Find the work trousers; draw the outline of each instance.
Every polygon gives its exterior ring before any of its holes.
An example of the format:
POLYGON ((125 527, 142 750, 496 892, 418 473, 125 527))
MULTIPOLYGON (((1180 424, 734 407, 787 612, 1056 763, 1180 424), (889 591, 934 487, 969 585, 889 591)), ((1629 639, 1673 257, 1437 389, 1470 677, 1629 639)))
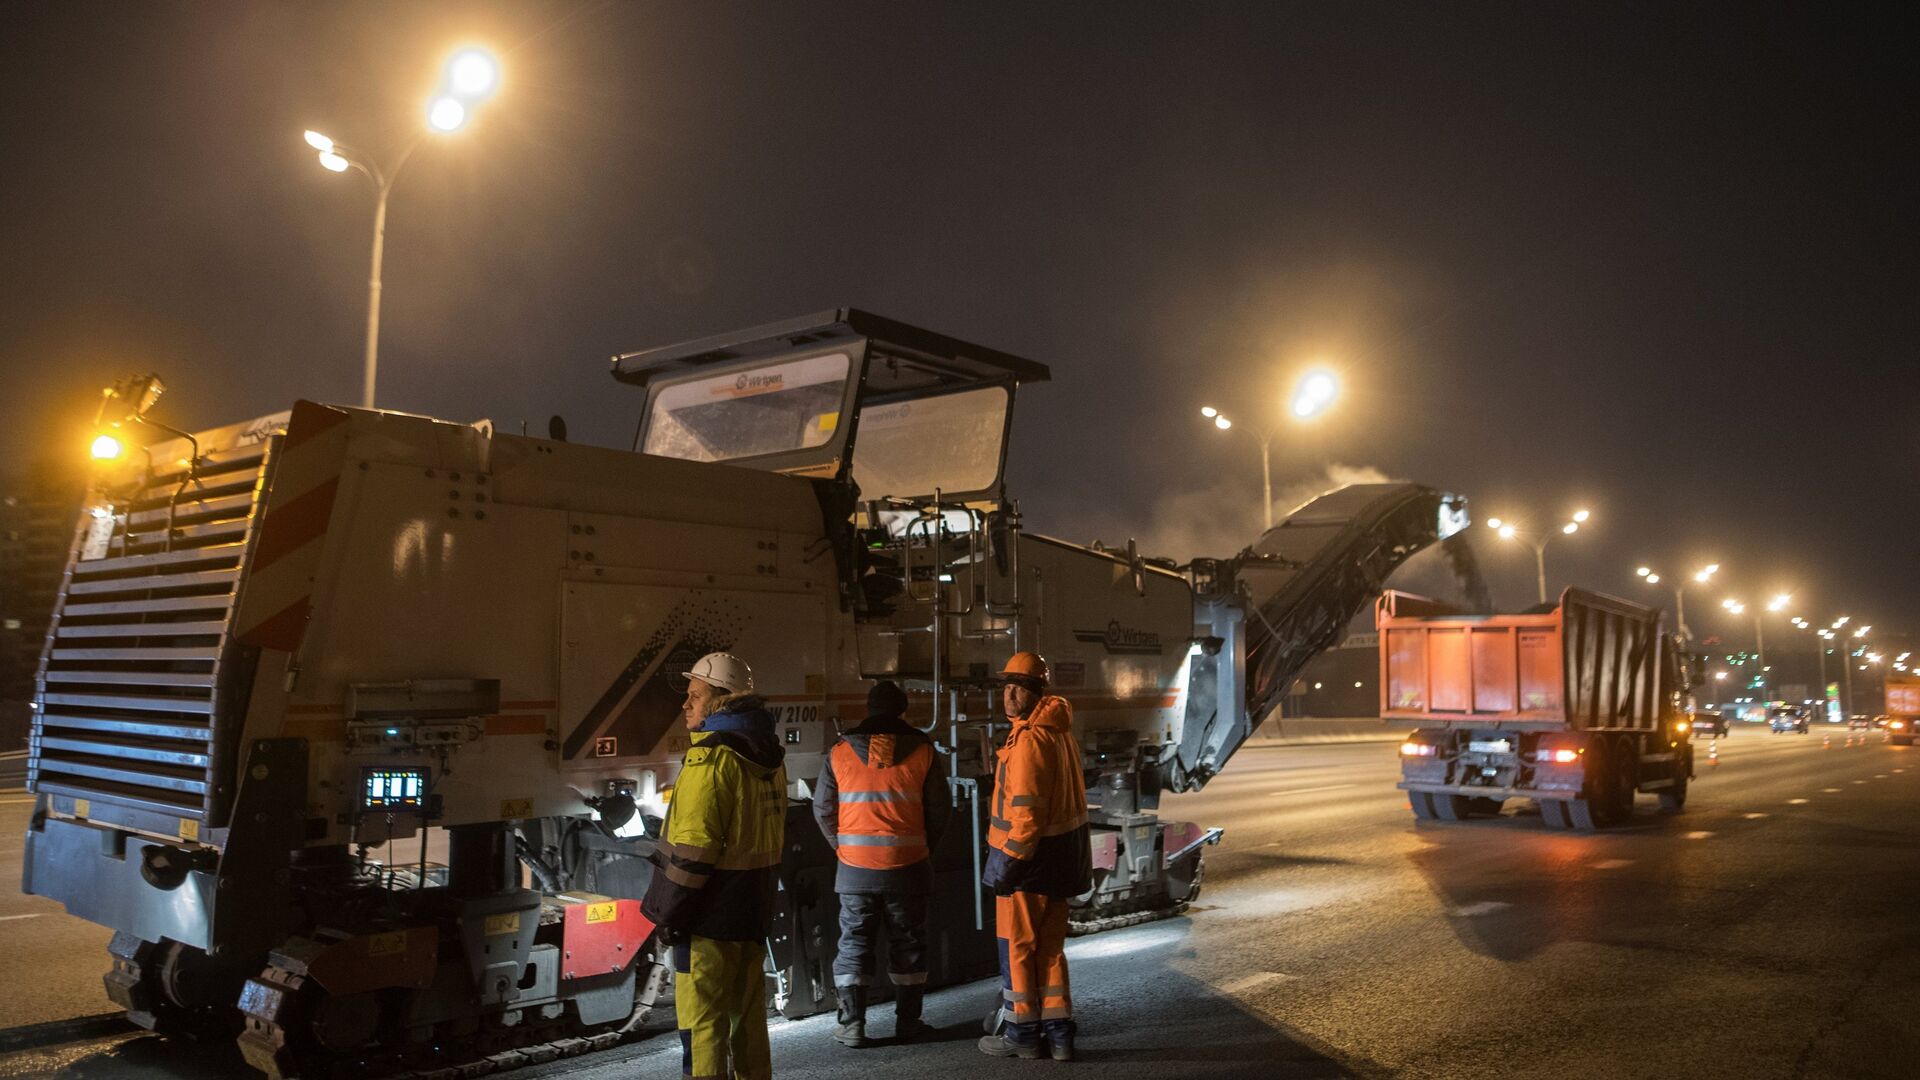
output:
POLYGON ((764 941, 726 941, 695 936, 674 946, 676 1012, 683 1055, 683 1076, 719 1080, 766 1080, 772 1076, 766 1017, 765 946, 764 941))
POLYGON ((1021 891, 996 897, 996 929, 1003 988, 1001 1018, 1007 1025, 1007 1037, 1014 1042, 1030 1042, 1038 1038, 1042 1030, 1072 1030, 1072 1011, 1068 967, 1064 949, 1068 926, 1068 898, 1021 891))
MULTIPOLYGON (((896 987, 923 987, 926 981, 927 896, 891 893, 841 893, 840 898, 840 933, 838 951, 832 966, 835 988, 872 985, 876 981, 878 948, 883 935, 887 945, 889 979, 896 987)), ((900 1015, 918 1017, 919 994, 900 994, 900 1015)))

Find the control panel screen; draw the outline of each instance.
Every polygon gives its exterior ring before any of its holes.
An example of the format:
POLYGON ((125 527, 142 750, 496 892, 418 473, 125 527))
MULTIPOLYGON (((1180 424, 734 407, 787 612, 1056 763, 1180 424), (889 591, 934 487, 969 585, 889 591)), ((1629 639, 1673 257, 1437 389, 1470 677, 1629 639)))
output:
POLYGON ((419 767, 403 768, 371 768, 363 771, 362 808, 370 810, 418 810, 426 808, 427 768, 419 767))

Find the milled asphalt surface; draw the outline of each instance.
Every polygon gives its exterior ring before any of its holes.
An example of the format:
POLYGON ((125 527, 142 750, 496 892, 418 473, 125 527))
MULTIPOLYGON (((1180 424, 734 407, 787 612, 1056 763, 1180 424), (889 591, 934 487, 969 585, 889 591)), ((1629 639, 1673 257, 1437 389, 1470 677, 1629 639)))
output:
MULTIPOLYGON (((932 1042, 848 1052, 829 1041, 830 1016, 773 1024, 776 1073, 793 1077, 946 1077, 959 1071, 1026 1074, 1065 1068, 1109 1077, 1915 1077, 1920 1071, 1920 886, 1920 750, 1832 735, 1774 736, 1744 726, 1721 743, 1718 767, 1702 762, 1687 812, 1665 818, 1645 796, 1631 826, 1599 835, 1546 831, 1527 803, 1512 804, 1499 820, 1415 823, 1393 783, 1398 771, 1392 743, 1247 749, 1205 792, 1165 799, 1162 816, 1227 826, 1226 840, 1209 852, 1205 892, 1189 916, 1075 940, 1069 948, 1082 1031, 1078 1064, 987 1060, 972 1047, 995 989, 983 982, 931 994, 926 1015, 940 1030, 932 1042)), ((103 1035, 85 1022, 22 1030, 19 1025, 100 1014, 106 932, 55 913, 56 904, 10 894, 0 898, 0 928, 0 1048, 0 1076, 132 1077, 247 1076, 229 1050, 187 1050, 149 1036, 103 1035)), ((680 1057, 671 1032, 599 1055, 504 1074, 516 1078, 674 1076, 680 1057)), ((0 796, 0 872, 16 873, 25 808, 0 796)), ((890 1029, 890 1006, 877 1006, 870 1027, 882 1036, 890 1029)))

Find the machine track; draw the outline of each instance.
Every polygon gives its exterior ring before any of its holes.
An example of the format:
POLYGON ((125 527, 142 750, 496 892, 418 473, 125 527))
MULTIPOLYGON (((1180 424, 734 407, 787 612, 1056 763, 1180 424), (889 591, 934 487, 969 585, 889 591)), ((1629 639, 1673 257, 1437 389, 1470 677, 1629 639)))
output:
MULTIPOLYGON (((508 1025, 491 1016, 409 1029, 384 1043, 348 1050, 326 1047, 316 1033, 328 1000, 318 986, 292 967, 272 964, 246 986, 240 1003, 246 1026, 237 1042, 247 1063, 273 1080, 342 1080, 366 1078, 403 1078, 407 1080, 449 1080, 471 1077, 607 1050, 642 1036, 639 1027, 652 1005, 638 1001, 633 1014, 623 1023, 584 1029, 569 1014, 544 1020, 528 1012, 520 1022, 508 1025)), ((657 970, 645 980, 642 996, 651 999, 660 987, 662 973, 657 970)))
POLYGON ((1165 896, 1106 908, 1095 906, 1092 918, 1078 919, 1070 912, 1068 933, 1070 937, 1082 936, 1179 916, 1187 911, 1200 894, 1206 862, 1196 854, 1192 878, 1184 898, 1169 902, 1165 896))

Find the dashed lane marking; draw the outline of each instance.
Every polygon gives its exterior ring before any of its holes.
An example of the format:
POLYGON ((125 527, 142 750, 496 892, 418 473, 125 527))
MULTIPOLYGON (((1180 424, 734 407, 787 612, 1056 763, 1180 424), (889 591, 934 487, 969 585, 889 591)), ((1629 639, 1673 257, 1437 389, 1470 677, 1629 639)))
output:
POLYGON ((1874 778, 1879 779, 1884 778, 1888 778, 1888 774, 1875 774, 1874 778))
POLYGON ((1270 795, 1278 796, 1307 794, 1352 788, 1360 785, 1350 783, 1271 792, 1270 795))
POLYGON ((1808 804, 1811 800, 1804 798, 1796 798, 1794 799, 1787 800, 1788 805, 1803 805, 1808 804))
POLYGON ((1454 917, 1476 917, 1490 914, 1512 906, 1508 902, 1492 901, 1482 901, 1450 909, 1448 913, 1454 917))
POLYGON ((1861 779, 1856 779, 1851 781, 1852 784, 1857 785, 1864 785, 1869 781, 1861 779))
POLYGON ((1842 789, 1838 787, 1828 787, 1822 789, 1823 793, 1839 793, 1842 789))
POLYGON ((1698 830, 1684 834, 1684 838, 1691 840, 1701 840, 1712 837, 1715 834, 1711 831, 1698 830))
POLYGON ((1743 815, 1746 820, 1754 820, 1766 818, 1769 814, 1762 812, 1750 812, 1743 815))
POLYGON ((1594 869, 1606 870, 1617 869, 1632 865, 1635 860, 1625 859, 1609 859, 1594 864, 1594 869))
POLYGON ((22 920, 40 917, 46 913, 29 913, 25 914, 20 914, 4 916, 0 916, 0 922, 22 920))
POLYGON ((1286 973, 1266 971, 1254 973, 1235 980, 1219 988, 1220 992, 1230 996, 1238 996, 1276 982, 1295 981, 1300 977, 1286 973))

